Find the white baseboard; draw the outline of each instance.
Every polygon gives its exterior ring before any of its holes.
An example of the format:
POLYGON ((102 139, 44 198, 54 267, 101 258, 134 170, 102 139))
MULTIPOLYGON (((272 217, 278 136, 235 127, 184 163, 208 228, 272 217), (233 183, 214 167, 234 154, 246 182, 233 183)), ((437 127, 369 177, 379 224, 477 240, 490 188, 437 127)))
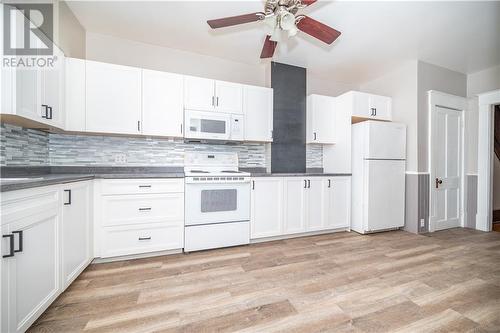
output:
POLYGON ((183 253, 183 249, 178 249, 174 250, 170 250, 154 252, 129 255, 113 257, 105 258, 96 258, 91 262, 94 263, 106 263, 118 261, 129 260, 146 258, 153 257, 168 255, 175 254, 183 253))

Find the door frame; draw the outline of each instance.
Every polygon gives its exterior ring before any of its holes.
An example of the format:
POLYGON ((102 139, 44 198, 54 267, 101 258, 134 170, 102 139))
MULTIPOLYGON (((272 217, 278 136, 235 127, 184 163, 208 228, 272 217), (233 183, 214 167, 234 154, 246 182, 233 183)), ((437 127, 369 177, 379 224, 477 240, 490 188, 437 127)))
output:
POLYGON ((460 214, 460 226, 464 227, 465 223, 464 218, 464 211, 466 199, 465 165, 466 158, 465 139, 465 112, 467 108, 467 98, 453 95, 434 90, 428 90, 429 125, 428 167, 430 176, 429 179, 429 230, 431 232, 437 231, 434 219, 433 212, 435 195, 434 186, 434 181, 435 177, 433 152, 434 126, 437 107, 449 109, 461 112, 460 120, 461 124, 460 155, 461 166, 460 167, 460 185, 459 189, 460 193, 460 206, 459 210, 460 214))
POLYGON ((492 225, 493 175, 494 149, 493 145, 494 125, 494 106, 500 104, 500 90, 495 90, 478 95, 478 111, 479 115, 478 128, 478 173, 477 204, 476 229, 488 232, 492 230, 492 225))

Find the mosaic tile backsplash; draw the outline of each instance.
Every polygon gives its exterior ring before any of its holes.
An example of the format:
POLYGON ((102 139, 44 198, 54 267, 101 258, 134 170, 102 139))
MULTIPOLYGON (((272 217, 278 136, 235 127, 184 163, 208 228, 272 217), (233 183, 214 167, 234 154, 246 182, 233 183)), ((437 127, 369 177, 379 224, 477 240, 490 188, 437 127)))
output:
MULTIPOLYGON (((223 145, 191 143, 186 143, 180 139, 166 139, 143 137, 126 137, 92 136, 46 133, 42 131, 27 129, 3 123, 0 128, 1 137, 0 158, 0 165, 4 166, 21 165, 62 165, 95 166, 99 165, 114 166, 122 165, 135 166, 149 165, 154 166, 183 166, 184 151, 219 151, 223 152, 232 151, 238 152, 240 167, 265 167, 269 158, 269 147, 261 143, 249 143, 233 145, 229 144, 223 145), (125 160, 118 158, 123 156, 125 160)), ((308 168, 322 168, 322 145, 308 145, 306 152, 308 168)))

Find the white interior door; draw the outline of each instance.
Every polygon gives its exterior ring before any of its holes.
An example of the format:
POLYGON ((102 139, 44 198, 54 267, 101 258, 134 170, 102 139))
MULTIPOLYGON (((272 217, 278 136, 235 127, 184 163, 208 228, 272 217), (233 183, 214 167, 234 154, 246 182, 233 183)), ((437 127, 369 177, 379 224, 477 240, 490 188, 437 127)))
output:
POLYGON ((433 112, 432 130, 433 138, 431 145, 432 149, 431 174, 432 200, 431 231, 457 227, 461 226, 461 200, 462 140, 462 111, 436 106, 433 112))

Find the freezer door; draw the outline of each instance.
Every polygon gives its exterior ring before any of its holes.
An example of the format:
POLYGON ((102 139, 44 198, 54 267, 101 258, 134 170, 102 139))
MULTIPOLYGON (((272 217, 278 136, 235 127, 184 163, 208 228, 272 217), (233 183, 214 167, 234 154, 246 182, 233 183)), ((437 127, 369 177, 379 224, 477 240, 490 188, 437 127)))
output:
POLYGON ((365 159, 406 159, 406 125, 398 123, 375 121, 366 121, 365 146, 365 159))
POLYGON ((367 232, 396 228, 404 226, 405 210, 405 161, 395 160, 365 160, 364 171, 364 231, 367 232))

